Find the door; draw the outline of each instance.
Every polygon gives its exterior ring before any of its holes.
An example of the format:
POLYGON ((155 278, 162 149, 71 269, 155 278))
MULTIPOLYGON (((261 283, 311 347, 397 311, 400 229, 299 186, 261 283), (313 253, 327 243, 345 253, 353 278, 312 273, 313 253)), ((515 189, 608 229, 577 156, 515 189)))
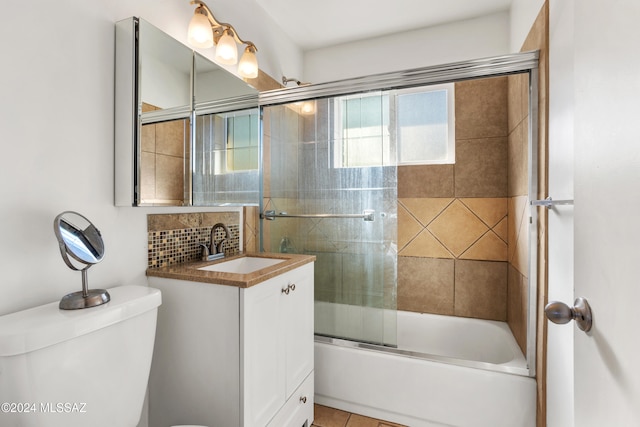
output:
POLYGON ((285 274, 248 288, 241 290, 241 375, 243 399, 241 400, 242 426, 265 426, 285 402, 285 375, 286 369, 283 351, 284 345, 284 335, 282 331, 281 314, 284 308, 284 295, 281 290, 286 286, 288 276, 285 274))
POLYGON ((310 263, 299 268, 290 273, 289 285, 294 285, 284 299, 281 325, 285 334, 285 341, 286 393, 287 400, 300 385, 314 368, 314 264, 310 263))
MULTIPOLYGON (((574 278, 575 296, 585 296, 593 309, 594 323, 592 331, 586 334, 570 325, 574 338, 573 362, 574 366, 575 426, 610 426, 623 427, 640 425, 640 371, 637 367, 640 348, 639 334, 633 322, 640 291, 638 280, 640 229, 638 218, 640 210, 640 135, 638 124, 640 113, 640 58, 637 53, 640 42, 640 27, 636 24, 640 14, 640 3, 635 0, 620 0, 609 2, 585 1, 571 1, 573 10, 568 10, 565 20, 573 25, 573 45, 571 55, 575 72, 571 114, 553 119, 573 121, 575 160, 575 188, 574 235, 575 251, 574 278)), ((558 352, 549 341, 549 356, 558 352)), ((550 294, 555 290, 550 276, 550 294)), ((549 325, 549 330, 566 326, 549 325)), ((555 420, 548 418, 548 425, 554 425, 555 420)), ((558 96, 551 90, 550 99, 558 96)), ((550 146, 555 143, 550 134, 550 146)), ((552 71, 550 81, 556 77, 552 71)), ((551 33, 551 45, 555 41, 551 33)))

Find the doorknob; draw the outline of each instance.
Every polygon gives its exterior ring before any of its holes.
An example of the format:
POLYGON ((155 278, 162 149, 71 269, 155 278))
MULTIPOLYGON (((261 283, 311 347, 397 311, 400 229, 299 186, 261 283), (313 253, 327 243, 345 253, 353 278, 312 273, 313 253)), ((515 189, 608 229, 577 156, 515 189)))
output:
POLYGON ((548 303, 545 308, 545 313, 548 319, 554 323, 559 324, 565 324, 573 320, 575 320, 578 326, 582 331, 587 332, 591 329, 592 323, 592 313, 589 304, 585 298, 579 297, 574 301, 574 307, 570 307, 564 303, 555 301, 548 303))

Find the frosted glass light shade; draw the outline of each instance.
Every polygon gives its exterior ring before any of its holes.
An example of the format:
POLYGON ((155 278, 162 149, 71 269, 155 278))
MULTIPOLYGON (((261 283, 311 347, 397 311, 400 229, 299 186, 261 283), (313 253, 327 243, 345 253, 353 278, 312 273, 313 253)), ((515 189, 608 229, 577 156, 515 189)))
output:
POLYGON ((237 63, 238 59, 237 45, 233 37, 230 35, 228 30, 225 30, 219 40, 216 46, 216 52, 215 57, 216 61, 222 64, 229 65, 233 65, 237 63))
POLYGON ((257 58, 253 50, 249 47, 247 47, 244 52, 240 60, 238 67, 238 73, 241 77, 248 78, 258 78, 258 65, 257 58))
POLYGON ((212 28, 206 15, 196 12, 190 22, 188 29, 188 43, 192 46, 198 48, 209 48, 214 45, 212 28))

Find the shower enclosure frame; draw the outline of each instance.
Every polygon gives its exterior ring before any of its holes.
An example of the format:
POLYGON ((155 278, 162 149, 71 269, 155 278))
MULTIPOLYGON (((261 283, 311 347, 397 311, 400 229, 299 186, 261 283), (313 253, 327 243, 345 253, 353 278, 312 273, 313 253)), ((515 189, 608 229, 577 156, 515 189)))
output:
MULTIPOLYGON (((531 51, 414 69, 373 75, 330 82, 266 91, 259 94, 259 104, 260 108, 335 96, 341 96, 371 91, 399 89, 455 82, 487 77, 494 77, 525 73, 529 75, 528 165, 529 169, 528 198, 538 199, 538 166, 538 73, 539 51, 531 51)), ((528 300, 526 353, 527 367, 526 372, 513 372, 503 369, 499 366, 489 367, 481 362, 448 360, 436 356, 409 354, 410 356, 482 369, 501 371, 532 377, 536 375, 537 301, 538 275, 538 210, 532 207, 529 199, 529 231, 528 300)), ((317 336, 316 339, 325 342, 342 342, 346 346, 385 351, 399 351, 382 346, 317 336)), ((263 200, 261 196, 260 201, 260 213, 264 211, 263 200)), ((263 247, 263 236, 260 232, 260 248, 263 247)), ((260 154, 262 159, 262 144, 260 154)), ((262 173, 262 160, 260 166, 262 173)), ((262 180, 260 184, 262 193, 262 180)))

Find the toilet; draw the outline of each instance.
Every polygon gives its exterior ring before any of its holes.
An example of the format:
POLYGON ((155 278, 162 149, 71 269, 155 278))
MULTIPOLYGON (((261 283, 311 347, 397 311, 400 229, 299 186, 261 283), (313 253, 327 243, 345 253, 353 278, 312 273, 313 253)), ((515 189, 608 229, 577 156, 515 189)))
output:
POLYGON ((0 383, 1 423, 3 427, 135 427, 139 422, 148 381, 155 337, 157 310, 161 302, 161 294, 159 290, 142 286, 124 286, 108 289, 112 301, 100 306, 76 310, 60 310, 57 302, 10 314, 0 317, 0 383))

